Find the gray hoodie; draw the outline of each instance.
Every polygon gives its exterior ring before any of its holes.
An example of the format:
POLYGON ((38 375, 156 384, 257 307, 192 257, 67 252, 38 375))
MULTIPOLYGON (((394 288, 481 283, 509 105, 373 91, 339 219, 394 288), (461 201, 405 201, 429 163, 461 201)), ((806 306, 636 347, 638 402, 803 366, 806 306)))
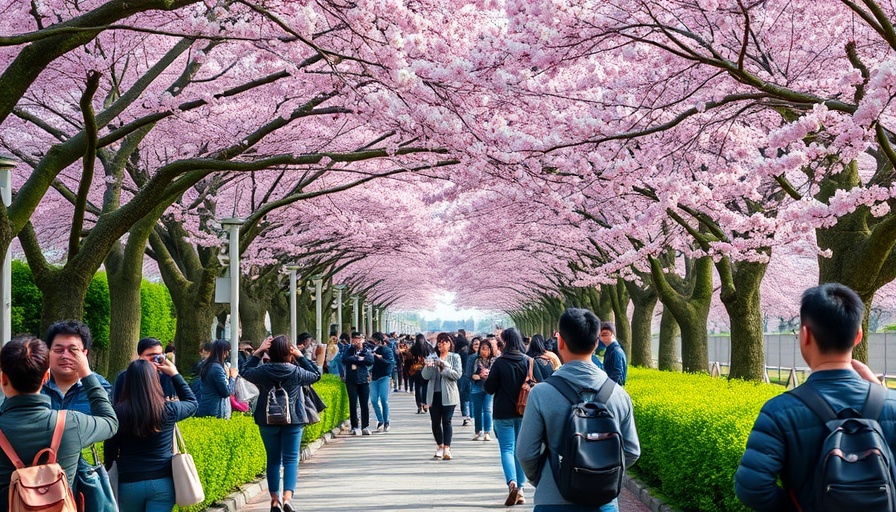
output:
MULTIPOLYGON (((536 486, 535 505, 572 505, 559 494, 549 463, 540 464, 546 442, 554 453, 560 452, 562 434, 569 416, 571 405, 555 387, 542 383, 533 387, 529 395, 521 428, 516 445, 516 455, 528 479, 536 486)), ((640 447, 634 419, 631 398, 621 386, 616 386, 608 402, 607 406, 619 422, 627 468, 633 465, 640 455, 640 447)), ((561 366, 553 375, 566 379, 574 388, 589 388, 597 390, 608 377, 606 373, 590 362, 572 361, 561 366)))

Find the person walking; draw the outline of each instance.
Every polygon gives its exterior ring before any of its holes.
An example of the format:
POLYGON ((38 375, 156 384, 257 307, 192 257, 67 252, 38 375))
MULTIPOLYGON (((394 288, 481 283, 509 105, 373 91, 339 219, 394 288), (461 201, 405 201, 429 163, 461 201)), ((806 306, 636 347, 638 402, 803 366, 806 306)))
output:
POLYGON ((474 426, 476 434, 472 440, 490 441, 493 421, 493 396, 485 392, 483 385, 489 375, 490 370, 496 358, 493 341, 489 339, 477 340, 474 344, 478 349, 478 353, 471 354, 467 369, 471 383, 471 398, 473 409, 474 426))
MULTIPOLYGON (((551 462, 545 460, 545 453, 550 457, 555 457, 562 452, 564 444, 563 434, 573 406, 552 383, 535 386, 530 392, 515 451, 516 456, 528 479, 536 486, 534 512, 574 512, 584 510, 599 512, 618 512, 617 500, 598 506, 587 506, 567 501, 560 492, 551 462)), ((558 348, 565 362, 553 375, 563 379, 575 390, 599 390, 609 377, 591 362, 591 356, 598 342, 600 319, 589 310, 569 308, 561 316, 559 322, 558 348)), ((640 456, 640 447, 631 399, 622 387, 616 385, 605 405, 618 421, 626 469, 634 464, 640 456)), ((534 336, 531 343, 537 343, 534 336)))
POLYGON ((608 375, 612 379, 619 385, 624 387, 627 377, 627 359, 624 351, 616 338, 616 334, 615 325, 610 322, 602 322, 600 332, 600 341, 606 347, 604 355, 603 367, 608 375))
POLYGON ((320 367, 308 360, 297 346, 290 343, 286 335, 266 338, 245 365, 242 377, 259 387, 260 400, 264 400, 274 387, 283 387, 289 396, 290 423, 286 425, 268 425, 266 407, 256 407, 253 416, 261 435, 267 457, 266 477, 271 500, 271 512, 293 512, 291 501, 297 485, 300 445, 306 420, 302 387, 318 381, 321 377, 320 367), (264 354, 269 356, 269 361, 261 365, 264 354), (280 474, 283 467, 282 492, 280 474))
POLYGON ((531 338, 527 352, 528 356, 534 359, 535 364, 539 365, 541 374, 544 379, 548 378, 557 369, 561 366, 560 358, 555 354, 547 350, 543 336, 536 334, 531 338))
POLYGON ((409 373, 414 383, 415 398, 417 406, 417 414, 422 414, 425 412, 427 392, 427 381, 423 378, 422 371, 425 361, 432 351, 425 337, 422 333, 418 333, 415 338, 415 342, 410 349, 410 353, 413 357, 413 361, 410 366, 409 373))
POLYGON ((351 345, 345 350, 342 360, 345 370, 345 382, 349 399, 351 429, 352 435, 372 435, 369 428, 370 370, 374 359, 372 351, 365 347, 363 334, 356 331, 351 334, 351 345), (360 406, 360 422, 359 424, 358 407, 360 406))
MULTIPOLYGON (((526 477, 520 464, 515 455, 516 440, 520 432, 522 417, 517 411, 516 406, 522 384, 528 378, 530 358, 525 355, 522 337, 517 328, 509 328, 502 331, 500 338, 504 343, 504 349, 501 354, 494 362, 484 383, 485 392, 494 396, 494 429, 499 445, 502 467, 508 488, 508 495, 505 501, 505 507, 526 502, 523 492, 526 477)), ((533 364, 533 374, 538 382, 542 381, 538 366, 533 364)))
POLYGON ((195 414, 199 405, 190 387, 179 373, 173 362, 164 357, 153 363, 140 358, 132 362, 125 371, 122 388, 114 406, 121 427, 116 435, 104 443, 104 462, 107 469, 117 461, 119 483, 118 492, 120 510, 131 512, 170 512, 175 504, 175 492, 171 466, 173 438, 176 423, 195 414), (167 401, 157 376, 158 371, 170 378, 178 397, 178 401, 167 401))
POLYGON ((459 355, 452 352, 453 346, 453 341, 450 335, 443 332, 438 335, 436 341, 436 351, 427 358, 421 373, 423 377, 427 382, 427 404, 431 418, 432 430, 437 446, 434 458, 446 460, 451 460, 452 456, 450 448, 453 433, 451 422, 455 408, 460 400, 457 382, 462 374, 462 367, 459 355))
POLYGON ((388 338, 381 332, 375 332, 372 336, 377 343, 373 351, 373 365, 371 373, 371 383, 370 392, 372 405, 377 421, 377 431, 389 432, 390 428, 389 401, 390 397, 389 389, 389 382, 395 366, 395 357, 388 338))
POLYGON ((230 355, 230 343, 225 340, 216 340, 212 345, 211 352, 204 362, 200 370, 201 385, 200 389, 199 406, 196 417, 214 417, 227 419, 231 418, 231 404, 230 397, 234 392, 237 372, 237 368, 229 368, 225 367, 230 355))

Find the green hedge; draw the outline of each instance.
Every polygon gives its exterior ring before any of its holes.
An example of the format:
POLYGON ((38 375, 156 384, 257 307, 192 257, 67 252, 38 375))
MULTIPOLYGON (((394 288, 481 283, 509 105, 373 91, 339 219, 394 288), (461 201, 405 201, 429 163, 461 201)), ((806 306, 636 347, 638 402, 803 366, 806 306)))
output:
POLYGON ((302 443, 307 444, 320 437, 325 433, 342 424, 349 416, 349 409, 347 392, 344 384, 337 375, 324 374, 319 382, 312 385, 327 405, 321 416, 321 421, 314 425, 306 426, 303 434, 302 443))
MULTIPOLYGON (((41 322, 43 299, 42 293, 36 286, 30 269, 25 262, 14 260, 12 264, 12 334, 28 333, 43 336, 40 328, 41 322)), ((173 304, 166 286, 161 283, 153 283, 144 279, 141 284, 141 337, 154 336, 165 342, 174 339, 176 325, 173 304)), ((105 272, 98 272, 90 283, 85 297, 83 321, 90 327, 95 348, 104 349, 109 347, 110 301, 107 276, 105 272)))
POLYGON ((631 368, 626 386, 634 404, 636 425, 641 443, 641 457, 633 469, 650 485, 658 489, 667 503, 681 510, 698 511, 748 511, 734 495, 733 477, 745 449, 747 438, 762 405, 769 399, 784 391, 783 386, 713 378, 703 374, 686 374, 631 368))

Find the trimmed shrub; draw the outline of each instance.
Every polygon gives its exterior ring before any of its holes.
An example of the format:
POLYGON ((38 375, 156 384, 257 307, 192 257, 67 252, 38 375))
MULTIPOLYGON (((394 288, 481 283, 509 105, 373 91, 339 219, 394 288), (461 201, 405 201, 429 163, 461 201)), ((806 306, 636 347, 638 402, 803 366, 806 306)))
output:
POLYGON ((28 333, 43 336, 40 330, 43 302, 42 294, 34 282, 33 276, 29 266, 25 262, 14 259, 11 263, 11 332, 13 336, 28 333))
POLYGON ((107 274, 99 271, 90 282, 85 297, 83 322, 89 326, 93 339, 93 347, 97 349, 106 349, 110 346, 109 335, 109 328, 111 316, 111 309, 107 274))
POLYGON ((631 367, 626 386, 634 404, 636 425, 641 443, 641 456, 634 469, 648 484, 658 489, 671 505, 682 510, 707 511, 747 511, 734 494, 733 477, 745 449, 747 438, 762 405, 769 399, 785 391, 781 386, 715 378, 702 374, 684 374, 631 367))
POLYGON ((141 314, 140 337, 152 336, 157 338, 165 344, 175 338, 176 322, 173 303, 167 288, 163 283, 153 283, 145 279, 141 282, 141 314))

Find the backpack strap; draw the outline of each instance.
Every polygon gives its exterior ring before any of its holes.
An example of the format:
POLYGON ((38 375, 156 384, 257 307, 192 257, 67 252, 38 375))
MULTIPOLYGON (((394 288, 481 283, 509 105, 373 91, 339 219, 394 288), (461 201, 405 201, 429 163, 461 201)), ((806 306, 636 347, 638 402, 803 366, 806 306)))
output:
POLYGON ((57 455, 65 427, 66 413, 65 409, 57 411, 57 419, 50 447, 51 452, 50 456, 51 460, 47 463, 55 463, 57 455))
POLYGON ((576 391, 568 382, 566 379, 556 375, 552 375, 544 381, 557 389, 572 406, 579 402, 579 395, 580 391, 576 391))
POLYGON ((9 459, 17 469, 21 469, 25 467, 21 460, 18 456, 14 449, 11 445, 4 433, 0 429, 0 447, 9 459))
POLYGON ((869 419, 878 420, 883 408, 887 395, 887 388, 880 385, 876 385, 872 383, 869 387, 869 391, 862 412, 862 418, 869 419))
POLYGON ((613 392, 616 385, 616 382, 612 379, 608 377, 605 381, 601 386, 596 396, 595 400, 601 403, 606 404, 613 392))
POLYGON ((802 401, 806 405, 826 424, 830 421, 837 419, 837 414, 827 401, 815 390, 809 386, 803 384, 789 391, 788 392, 802 401))

